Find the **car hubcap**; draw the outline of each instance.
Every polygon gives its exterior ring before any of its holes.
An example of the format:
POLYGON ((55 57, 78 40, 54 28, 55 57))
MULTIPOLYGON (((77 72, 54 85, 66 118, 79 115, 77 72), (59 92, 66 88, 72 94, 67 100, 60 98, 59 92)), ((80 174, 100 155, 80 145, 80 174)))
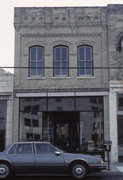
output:
POLYGON ((0 167, 0 175, 2 175, 6 173, 6 169, 4 167, 0 167))
POLYGON ((78 167, 78 169, 77 167, 75 171, 77 175, 83 174, 82 173, 83 171, 81 167, 78 167))

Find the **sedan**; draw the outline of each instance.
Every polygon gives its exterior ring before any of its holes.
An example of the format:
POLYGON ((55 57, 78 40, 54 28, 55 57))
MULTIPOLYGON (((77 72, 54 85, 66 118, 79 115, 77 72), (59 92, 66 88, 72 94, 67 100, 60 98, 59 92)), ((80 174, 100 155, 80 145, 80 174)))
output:
POLYGON ((47 174, 53 175, 64 174, 62 175, 68 174, 72 175, 75 179, 80 179, 84 178, 87 174, 94 172, 99 172, 106 169, 106 166, 101 157, 84 154, 82 154, 68 153, 64 152, 52 144, 48 142, 19 142, 11 144, 7 147, 5 151, 0 153, 0 179, 4 179, 8 178, 12 175, 26 173, 40 173, 44 175, 47 174))

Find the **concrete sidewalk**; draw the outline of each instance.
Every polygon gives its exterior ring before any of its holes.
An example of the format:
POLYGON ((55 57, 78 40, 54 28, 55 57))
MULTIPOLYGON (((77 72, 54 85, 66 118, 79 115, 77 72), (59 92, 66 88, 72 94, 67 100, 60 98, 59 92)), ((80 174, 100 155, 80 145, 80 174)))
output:
POLYGON ((123 175, 123 163, 110 163, 110 170, 106 170, 102 172, 109 173, 113 173, 119 175, 123 175))

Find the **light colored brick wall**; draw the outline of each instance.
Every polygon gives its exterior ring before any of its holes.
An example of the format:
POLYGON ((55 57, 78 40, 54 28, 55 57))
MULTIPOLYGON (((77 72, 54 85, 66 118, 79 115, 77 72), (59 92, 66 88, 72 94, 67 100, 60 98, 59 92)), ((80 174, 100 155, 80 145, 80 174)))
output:
POLYGON ((41 45, 45 47, 45 67, 53 67, 53 46, 61 44, 69 46, 69 67, 75 67, 75 69, 70 69, 69 73, 69 77, 63 78, 53 77, 53 69, 45 69, 45 77, 36 79, 28 78, 28 68, 16 69, 15 72, 15 82, 14 86, 15 90, 23 90, 32 89, 42 90, 46 89, 50 90, 55 89, 82 89, 106 89, 108 86, 108 71, 103 69, 94 69, 94 76, 89 78, 90 77, 77 77, 77 46, 84 44, 88 44, 93 46, 93 57, 94 67, 99 67, 108 66, 107 43, 107 29, 106 8, 72 8, 15 8, 15 67, 28 67, 28 50, 31 45, 41 45))

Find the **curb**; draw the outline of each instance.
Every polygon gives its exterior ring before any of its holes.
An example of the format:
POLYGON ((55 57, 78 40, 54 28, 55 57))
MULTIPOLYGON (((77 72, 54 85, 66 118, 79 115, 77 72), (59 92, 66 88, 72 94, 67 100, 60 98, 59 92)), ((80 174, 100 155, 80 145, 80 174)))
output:
POLYGON ((108 171, 103 171, 100 173, 107 175, 123 175, 123 172, 119 171, 114 171, 106 170, 108 171))

